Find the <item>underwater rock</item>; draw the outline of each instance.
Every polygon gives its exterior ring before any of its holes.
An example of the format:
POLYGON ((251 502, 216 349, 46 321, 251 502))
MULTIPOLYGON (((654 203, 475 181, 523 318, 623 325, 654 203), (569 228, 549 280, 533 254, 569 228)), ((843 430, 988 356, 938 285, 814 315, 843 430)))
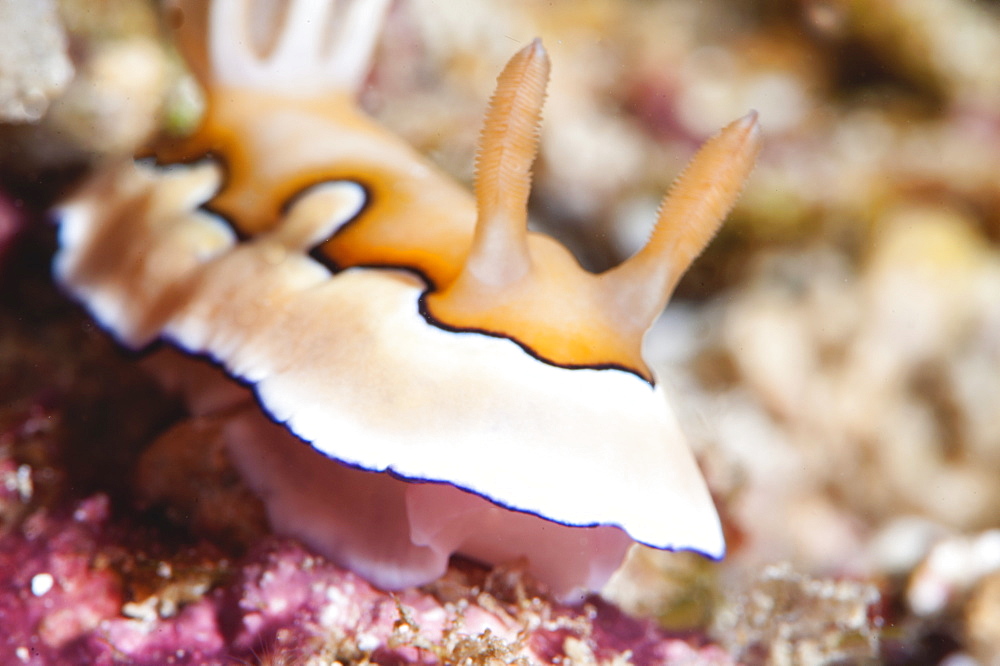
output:
POLYGON ((110 663, 124 659, 132 663, 223 664, 239 659, 291 660, 295 663, 348 663, 366 659, 383 664, 446 663, 563 663, 705 664, 733 664, 722 649, 698 638, 684 639, 669 636, 650 621, 635 620, 597 597, 577 608, 559 605, 530 594, 516 571, 487 578, 474 569, 464 581, 458 572, 432 587, 391 594, 375 589, 361 578, 313 554, 295 542, 268 536, 238 563, 205 559, 196 567, 190 560, 148 557, 126 545, 128 529, 111 519, 108 497, 98 494, 75 503, 70 511, 38 511, 20 528, 0 537, 0 612, 6 632, 0 643, 0 660, 4 663, 110 663))

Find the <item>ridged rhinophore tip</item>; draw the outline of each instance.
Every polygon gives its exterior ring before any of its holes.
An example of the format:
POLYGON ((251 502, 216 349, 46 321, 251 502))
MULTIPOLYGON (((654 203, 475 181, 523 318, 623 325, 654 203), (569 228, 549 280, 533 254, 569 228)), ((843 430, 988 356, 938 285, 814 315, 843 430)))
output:
POLYGON ((745 135, 746 138, 754 142, 759 142, 762 131, 760 126, 758 112, 755 110, 751 110, 741 118, 733 122, 720 133, 730 131, 745 135))
POLYGON ((531 182, 531 168, 538 150, 539 126, 549 72, 549 60, 540 40, 535 39, 512 58, 498 78, 497 88, 490 102, 481 136, 477 161, 476 188, 478 222, 465 270, 490 284, 496 285, 515 280, 524 274, 528 266, 527 246, 527 204, 531 182))
POLYGON ((647 245, 628 261, 605 275, 610 300, 618 305, 620 317, 635 324, 637 336, 645 331, 665 305, 677 282, 695 258, 711 240, 738 198, 753 167, 761 145, 761 131, 756 110, 731 123, 707 141, 692 159, 662 203, 656 225, 647 245))

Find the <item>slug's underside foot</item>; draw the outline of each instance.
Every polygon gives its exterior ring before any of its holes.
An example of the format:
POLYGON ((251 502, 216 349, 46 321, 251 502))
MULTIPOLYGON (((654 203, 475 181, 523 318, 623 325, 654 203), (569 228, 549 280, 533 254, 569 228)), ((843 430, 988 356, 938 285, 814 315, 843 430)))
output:
POLYGON ((330 459, 318 459, 313 449, 253 411, 230 422, 227 432, 229 449, 238 469, 254 491, 265 498, 270 520, 282 533, 293 535, 337 563, 356 572, 383 589, 396 590, 432 582, 444 574, 451 556, 458 553, 490 566, 526 560, 526 571, 547 586, 557 598, 570 602, 601 588, 621 563, 632 541, 621 529, 609 526, 592 528, 564 526, 527 513, 511 511, 446 483, 414 483, 390 475, 353 468, 330 459))

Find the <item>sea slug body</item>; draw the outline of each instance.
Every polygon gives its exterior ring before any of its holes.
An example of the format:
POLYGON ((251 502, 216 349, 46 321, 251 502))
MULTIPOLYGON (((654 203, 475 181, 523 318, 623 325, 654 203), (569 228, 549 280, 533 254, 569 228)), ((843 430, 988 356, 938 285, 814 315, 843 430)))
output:
MULTIPOLYGON (((755 114, 733 122, 704 145, 666 198, 648 245, 623 264, 601 274, 588 273, 556 240, 528 231, 526 207, 550 62, 537 39, 515 55, 500 76, 481 135, 474 197, 357 108, 353 98, 364 79, 387 1, 370 0, 334 3, 290 0, 269 49, 256 48, 249 0, 217 0, 209 4, 182 1, 176 8, 178 41, 207 92, 207 113, 193 136, 156 149, 156 160, 109 164, 59 207, 60 247, 55 264, 56 277, 123 344, 140 350, 158 339, 221 367, 217 379, 185 383, 191 413, 224 419, 227 448, 236 465, 264 500, 274 526, 390 590, 439 577, 454 552, 491 564, 524 557, 533 573, 564 598, 601 587, 633 541, 722 557, 724 545, 719 519, 698 467, 641 351, 642 338, 688 266, 712 237, 738 196, 760 146, 755 114)), ((192 358, 167 371, 180 386, 185 367, 206 363, 192 358)))

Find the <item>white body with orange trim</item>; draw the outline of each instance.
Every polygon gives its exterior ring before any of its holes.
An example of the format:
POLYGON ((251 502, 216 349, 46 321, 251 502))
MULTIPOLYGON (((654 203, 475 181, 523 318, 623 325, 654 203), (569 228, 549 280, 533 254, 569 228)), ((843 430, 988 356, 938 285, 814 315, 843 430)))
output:
POLYGON ((477 166, 476 200, 351 106, 346 86, 358 83, 358 49, 370 49, 383 2, 359 0, 342 17, 355 31, 335 33, 332 50, 305 70, 344 69, 306 90, 266 84, 281 73, 296 31, 309 22, 307 43, 323 21, 310 21, 307 0, 292 1, 276 50, 267 59, 256 55, 230 19, 244 16, 245 0, 219 0, 206 16, 191 8, 187 50, 207 88, 209 108, 201 130, 183 144, 158 151, 160 162, 204 160, 197 164, 162 167, 122 164, 96 175, 61 208, 61 248, 55 264, 58 277, 124 343, 139 348, 158 338, 216 361, 228 374, 250 385, 275 427, 248 401, 234 410, 227 440, 231 456, 267 504, 273 524, 387 588, 435 579, 455 551, 491 564, 526 556, 531 571, 565 597, 601 586, 633 539, 659 548, 693 550, 720 558, 725 548, 716 510, 678 425, 639 352, 643 335, 680 276, 720 224, 753 164, 759 133, 752 114, 709 141, 667 199, 649 246, 630 261, 599 276, 585 272, 556 241, 526 231, 526 202, 549 61, 537 41, 508 64, 488 114, 477 166))

